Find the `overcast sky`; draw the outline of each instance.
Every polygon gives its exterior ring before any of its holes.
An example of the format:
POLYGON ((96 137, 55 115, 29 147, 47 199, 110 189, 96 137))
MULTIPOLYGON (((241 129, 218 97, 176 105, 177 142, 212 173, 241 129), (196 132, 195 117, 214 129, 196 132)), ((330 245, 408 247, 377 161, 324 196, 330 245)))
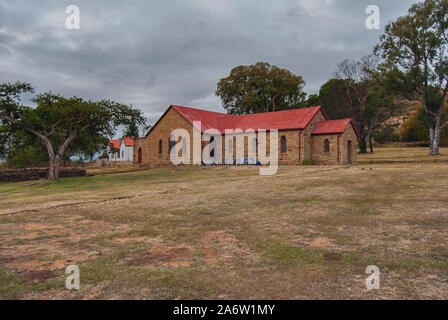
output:
POLYGON ((40 1, 0 0, 0 82, 28 81, 40 92, 50 90, 66 95, 94 99, 109 98, 141 108, 152 123, 171 103, 225 112, 214 92, 219 79, 228 75, 232 67, 265 61, 305 77, 307 93, 317 93, 321 85, 331 77, 337 63, 346 58, 356 59, 371 52, 387 22, 404 14, 414 1, 404 0, 206 0, 145 0, 119 1, 103 0, 40 1), (365 10, 368 5, 376 5, 380 8, 381 30, 368 30, 365 26, 366 15, 365 10), (77 5, 80 10, 80 30, 67 30, 65 25, 67 5, 77 5))

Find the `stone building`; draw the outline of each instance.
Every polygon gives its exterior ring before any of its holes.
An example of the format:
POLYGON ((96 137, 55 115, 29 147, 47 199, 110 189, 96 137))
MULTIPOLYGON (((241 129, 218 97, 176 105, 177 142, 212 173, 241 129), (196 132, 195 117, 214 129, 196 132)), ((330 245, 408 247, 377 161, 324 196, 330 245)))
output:
POLYGON ((288 165, 302 164, 304 160, 317 164, 355 164, 357 160, 357 149, 358 135, 352 119, 328 120, 322 107, 318 106, 313 107, 280 111, 245 115, 231 115, 175 105, 171 105, 148 132, 145 137, 138 138, 134 141, 133 164, 150 165, 172 165, 170 150, 177 144, 189 151, 190 163, 194 163, 193 153, 202 155, 205 147, 218 135, 222 136, 221 147, 216 142, 214 149, 222 148, 222 152, 218 153, 218 159, 213 149, 211 157, 215 163, 236 164, 241 163, 242 159, 237 158, 237 152, 233 146, 237 144, 239 133, 224 135, 227 131, 240 129, 243 133, 253 129, 253 134, 244 139, 244 153, 245 163, 255 163, 258 158, 247 158, 251 149, 257 154, 259 134, 266 129, 267 153, 270 149, 270 135, 269 130, 278 129, 278 163, 288 165), (174 141, 172 134, 174 129, 182 129, 188 133, 190 141, 180 140, 174 141), (193 143, 194 131, 200 136, 200 143, 193 143), (209 135, 210 142, 202 139, 205 135, 209 135))

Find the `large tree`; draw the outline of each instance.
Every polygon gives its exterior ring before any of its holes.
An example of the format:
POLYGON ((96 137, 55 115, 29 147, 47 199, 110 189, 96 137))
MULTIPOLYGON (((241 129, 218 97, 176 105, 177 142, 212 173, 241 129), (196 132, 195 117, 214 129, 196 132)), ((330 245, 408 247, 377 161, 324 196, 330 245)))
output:
POLYGON ((288 70, 273 66, 265 62, 259 62, 255 64, 247 66, 238 66, 232 69, 229 76, 221 79, 217 85, 217 89, 215 93, 221 100, 224 108, 231 114, 247 114, 282 110, 292 108, 305 100, 306 94, 303 90, 305 83, 302 77, 294 74, 288 70))
POLYGON ((366 100, 366 109, 364 113, 364 120, 362 121, 366 127, 362 129, 366 131, 365 137, 369 144, 370 152, 373 153, 373 137, 376 131, 381 128, 382 125, 393 116, 397 114, 402 109, 402 104, 398 102, 391 91, 387 86, 382 74, 376 71, 375 77, 366 100))
POLYGON ((96 133, 94 129, 92 130, 87 130, 81 135, 76 139, 73 142, 69 147, 66 152, 67 153, 66 158, 70 160, 70 157, 75 156, 79 157, 79 160, 83 162, 85 158, 86 159, 91 162, 96 154, 100 154, 104 153, 107 149, 109 139, 103 136, 96 133))
POLYGON ((325 112, 330 119, 338 119, 350 117, 354 116, 351 114, 352 108, 351 96, 354 94, 347 89, 344 80, 333 78, 328 81, 322 85, 319 91, 319 104, 324 108, 325 112))
POLYGON ((383 67, 389 76, 390 86, 405 98, 412 100, 420 100, 429 118, 427 122, 430 139, 430 155, 438 155, 441 130, 448 124, 447 113, 444 103, 447 99, 448 85, 448 0, 427 0, 422 3, 414 4, 409 10, 407 14, 388 24, 385 29, 385 33, 380 37, 380 43, 375 49, 385 60, 383 67))
POLYGON ((20 93, 31 92, 33 88, 27 83, 18 82, 14 84, 0 84, 0 118, 2 122, 10 125, 11 130, 18 130, 27 132, 37 138, 47 151, 49 160, 49 172, 48 179, 53 180, 58 179, 60 162, 69 146, 78 138, 87 133, 92 136, 112 136, 118 126, 132 127, 136 123, 141 126, 145 121, 140 110, 126 105, 108 100, 94 101, 86 101, 77 97, 65 98, 52 92, 36 95, 32 100, 37 106, 33 108, 23 105, 20 100, 20 93))
POLYGON ((336 77, 341 80, 345 88, 346 106, 348 113, 354 120, 359 130, 359 143, 360 153, 366 153, 367 151, 368 131, 364 129, 367 127, 366 118, 368 110, 367 101, 370 90, 374 83, 374 79, 373 75, 377 66, 377 58, 371 54, 363 57, 358 61, 346 59, 337 65, 336 77))
POLYGON ((376 68, 377 63, 374 56, 371 55, 363 57, 360 61, 345 60, 338 65, 335 74, 336 78, 331 79, 320 88, 319 95, 319 101, 325 110, 330 119, 347 118, 352 118, 354 121, 359 133, 359 147, 360 153, 366 153, 368 143, 370 146, 370 152, 373 152, 373 134, 383 123, 397 112, 399 105, 396 103, 392 93, 387 87, 382 75, 376 68))
POLYGON ((362 57, 359 61, 345 60, 337 65, 337 69, 335 73, 335 78, 331 79, 320 88, 319 95, 319 101, 324 108, 327 114, 331 119, 346 118, 352 118, 354 121, 359 133, 359 147, 360 153, 367 153, 367 143, 370 143, 370 151, 373 152, 372 136, 376 129, 396 112, 398 106, 394 101, 392 93, 385 85, 382 74, 377 69, 377 59, 373 55, 362 57))

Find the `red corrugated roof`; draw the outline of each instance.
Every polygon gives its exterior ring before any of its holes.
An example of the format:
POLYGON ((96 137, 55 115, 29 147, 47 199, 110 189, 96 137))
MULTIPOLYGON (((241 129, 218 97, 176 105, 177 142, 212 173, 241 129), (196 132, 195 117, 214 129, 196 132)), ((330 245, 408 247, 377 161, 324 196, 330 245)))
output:
POLYGON ((132 137, 124 137, 124 140, 125 146, 134 146, 134 138, 132 137))
MULTIPOLYGON (((109 142, 109 143, 112 147, 116 149, 120 149, 121 143, 122 140, 114 140, 110 139, 109 142)), ((134 146, 134 137, 125 137, 123 138, 124 140, 125 146, 134 146)))
POLYGON ((316 114, 321 111, 326 118, 324 111, 320 106, 298 109, 280 111, 245 115, 232 115, 196 109, 182 106, 172 105, 171 107, 177 111, 187 120, 191 123, 194 121, 201 121, 201 131, 203 132, 207 129, 213 128, 218 129, 221 133, 225 133, 225 129, 240 129, 244 131, 248 129, 253 129, 255 130, 264 129, 268 130, 273 129, 281 130, 296 129, 304 129, 316 114))
POLYGON ((357 136, 359 137, 357 130, 352 120, 350 119, 343 119, 339 120, 320 121, 314 128, 311 134, 313 135, 326 134, 333 134, 344 133, 345 130, 348 124, 351 124, 357 136))
POLYGON ((201 121, 201 132, 206 131, 204 130, 213 128, 218 129, 218 118, 236 117, 235 116, 221 113, 208 111, 187 107, 175 105, 171 105, 171 107, 181 114, 185 119, 191 123, 195 121, 201 121))
POLYGON ((113 139, 109 140, 109 142, 112 147, 112 148, 116 149, 120 149, 121 141, 122 140, 111 140, 113 139))

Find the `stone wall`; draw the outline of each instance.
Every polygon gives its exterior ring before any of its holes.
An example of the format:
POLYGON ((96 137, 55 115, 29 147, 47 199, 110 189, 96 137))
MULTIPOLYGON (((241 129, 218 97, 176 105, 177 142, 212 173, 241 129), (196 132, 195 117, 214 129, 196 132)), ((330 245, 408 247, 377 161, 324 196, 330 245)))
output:
POLYGON ((312 137, 312 162, 316 164, 357 164, 357 146, 358 142, 356 134, 352 126, 348 124, 343 134, 336 134, 314 135, 312 137), (330 147, 328 153, 324 153, 324 141, 328 138, 330 147), (351 153, 350 151, 351 158, 349 159, 348 145, 349 145, 348 141, 351 141, 351 153))
POLYGON ((313 163, 318 164, 338 164, 338 141, 340 134, 325 134, 323 135, 313 135, 311 141, 312 139, 312 155, 311 159, 313 163), (324 142, 327 138, 329 142, 329 152, 327 153, 324 152, 324 142))
MULTIPOLYGON (((48 168, 27 168, 23 169, 10 169, 0 170, 0 182, 14 182, 36 180, 42 178, 46 178, 48 175, 48 168)), ((60 178, 71 177, 86 176, 86 172, 84 169, 63 167, 59 171, 60 178)))
MULTIPOLYGON (((193 139, 193 128, 191 124, 172 108, 171 107, 150 132, 146 138, 139 138, 134 141, 133 160, 134 164, 138 164, 139 148, 142 150, 142 165, 172 165, 169 152, 169 139, 171 132, 175 129, 185 129, 189 134, 191 139, 193 139), (162 153, 159 155, 159 141, 162 140, 162 153)), ((190 147, 190 163, 193 163, 193 147, 191 142, 190 147)))
MULTIPOLYGON (((278 131, 278 158, 279 164, 298 164, 299 151, 299 136, 302 130, 289 130, 285 131, 278 131), (286 139, 286 152, 284 153, 281 152, 281 139, 284 135, 286 139)), ((261 139, 259 138, 258 133, 253 133, 255 134, 244 137, 244 158, 248 158, 252 154, 258 152, 259 143, 261 139), (255 138, 258 145, 256 150, 255 148, 253 139, 255 138), (249 144, 249 139, 253 141, 249 144), (251 152, 249 152, 249 148, 252 148, 251 152)), ((239 134, 235 134, 231 136, 223 136, 222 149, 222 154, 223 162, 226 157, 229 157, 225 153, 225 144, 229 144, 231 142, 229 140, 233 141, 232 158, 236 160, 237 158, 237 150, 236 145, 239 134)), ((268 130, 266 133, 266 156, 270 157, 270 133, 268 130)), ((253 161, 260 160, 257 156, 255 156, 253 161)))
POLYGON ((312 142, 311 133, 315 126, 318 122, 327 120, 322 112, 322 111, 318 112, 315 116, 310 122, 307 127, 303 130, 302 145, 301 157, 301 161, 306 160, 312 160, 312 142))
POLYGON ((340 151, 342 164, 357 164, 357 151, 358 141, 357 136, 352 126, 353 125, 348 124, 346 128, 340 139, 340 151), (348 141, 351 141, 351 159, 348 159, 348 141))

